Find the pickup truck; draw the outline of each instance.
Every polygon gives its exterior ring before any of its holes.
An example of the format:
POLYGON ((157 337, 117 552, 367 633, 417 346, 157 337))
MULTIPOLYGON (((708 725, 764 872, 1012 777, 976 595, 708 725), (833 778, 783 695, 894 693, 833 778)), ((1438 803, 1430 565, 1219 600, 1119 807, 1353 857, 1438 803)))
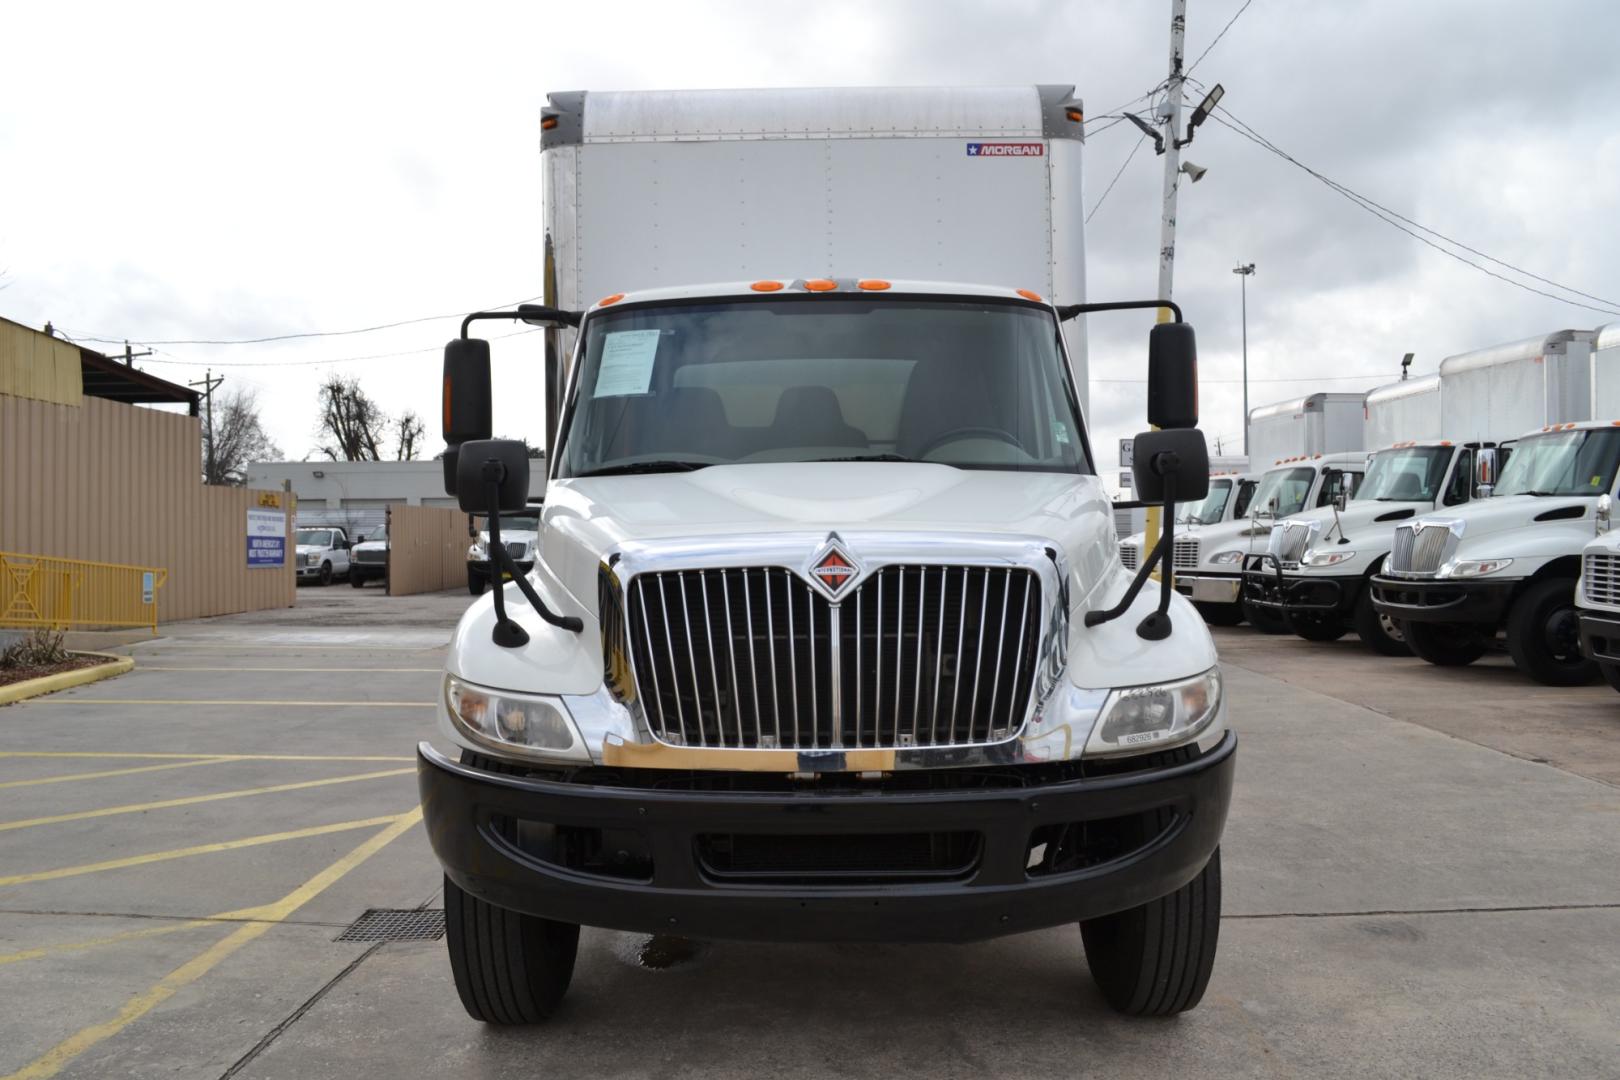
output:
POLYGON ((368 580, 386 581, 388 573, 389 539, 386 524, 361 537, 352 547, 349 576, 350 584, 356 588, 362 588, 368 580))
POLYGON ((351 563, 350 552, 351 545, 344 528, 323 526, 298 529, 296 533, 296 575, 298 581, 313 580, 323 586, 330 585, 335 578, 349 576, 351 563))

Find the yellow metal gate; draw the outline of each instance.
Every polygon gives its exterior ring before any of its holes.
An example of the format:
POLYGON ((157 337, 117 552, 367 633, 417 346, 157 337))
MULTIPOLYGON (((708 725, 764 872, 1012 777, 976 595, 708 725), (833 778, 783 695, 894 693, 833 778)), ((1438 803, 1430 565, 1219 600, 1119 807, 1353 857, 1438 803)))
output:
POLYGON ((149 627, 155 632, 158 616, 158 593, 168 577, 166 569, 0 552, 0 627, 45 627, 63 629, 74 627, 149 627))

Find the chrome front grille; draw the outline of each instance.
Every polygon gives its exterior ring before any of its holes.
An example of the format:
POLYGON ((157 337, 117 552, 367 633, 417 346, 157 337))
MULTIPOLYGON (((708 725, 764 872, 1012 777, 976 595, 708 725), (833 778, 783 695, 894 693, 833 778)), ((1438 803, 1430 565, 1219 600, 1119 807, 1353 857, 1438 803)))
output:
POLYGON ((1583 560, 1583 588, 1585 599, 1594 604, 1620 607, 1620 556, 1609 554, 1587 554, 1583 560))
POLYGON ((1124 542, 1120 542, 1119 547, 1120 558, 1125 569, 1133 571, 1139 567, 1139 554, 1136 545, 1124 542))
POLYGON ((528 546, 526 542, 519 541, 503 542, 503 544, 508 554, 514 560, 524 559, 528 546))
POLYGON ((638 698, 651 732, 663 743, 704 747, 808 749, 931 747, 980 744, 1009 738, 1023 723, 1036 675, 1042 606, 1040 580, 1031 570, 1007 567, 890 565, 877 570, 836 605, 792 571, 775 567, 644 572, 631 579, 622 596, 612 572, 604 572, 601 590, 607 677, 616 696, 638 698))
POLYGON ((387 561, 387 549, 362 549, 354 552, 354 560, 359 563, 374 564, 381 564, 387 561))
POLYGON ((1392 550, 1388 562, 1388 568, 1391 573, 1419 576, 1434 575, 1444 561, 1453 532, 1445 524, 1418 522, 1397 526, 1392 550))
POLYGON ((1174 569, 1196 569, 1198 565, 1200 549, 1200 541, 1195 538, 1175 538, 1173 548, 1173 560, 1172 564, 1174 569))
POLYGON ((1273 527, 1275 541, 1273 553, 1281 564, 1297 566, 1308 546, 1313 532, 1308 522, 1287 521, 1273 527))

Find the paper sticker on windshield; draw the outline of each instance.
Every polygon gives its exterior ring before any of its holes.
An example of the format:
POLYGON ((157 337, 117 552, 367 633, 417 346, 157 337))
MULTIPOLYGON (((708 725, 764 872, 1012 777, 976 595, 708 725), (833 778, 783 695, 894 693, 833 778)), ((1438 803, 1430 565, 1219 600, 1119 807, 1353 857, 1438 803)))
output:
POLYGON ((605 337, 594 392, 596 398, 647 394, 649 389, 654 362, 661 332, 656 329, 641 330, 610 332, 605 337))

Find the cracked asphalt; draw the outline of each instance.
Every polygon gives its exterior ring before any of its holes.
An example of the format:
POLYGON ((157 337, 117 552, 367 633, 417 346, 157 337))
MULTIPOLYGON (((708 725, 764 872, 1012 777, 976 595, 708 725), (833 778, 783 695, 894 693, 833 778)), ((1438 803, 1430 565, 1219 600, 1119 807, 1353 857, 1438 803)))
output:
POLYGON ((1242 749, 1225 848, 1225 917, 1210 991, 1197 1011, 1169 1021, 1129 1021, 1110 1014, 1088 981, 1077 931, 1069 927, 972 946, 764 946, 654 939, 587 929, 571 994, 552 1023, 530 1030, 489 1030, 465 1018, 454 993, 442 942, 334 942, 367 908, 437 909, 440 878, 417 819, 411 749, 433 731, 431 707, 444 645, 466 594, 396 599, 346 588, 300 590, 298 609, 166 626, 162 639, 132 647, 134 673, 0 712, 0 1076, 304 1078, 570 1076, 1517 1076, 1620 1077, 1620 696, 1603 686, 1556 691, 1527 683, 1500 657, 1460 671, 1371 656, 1352 637, 1330 645, 1217 630, 1242 749))

